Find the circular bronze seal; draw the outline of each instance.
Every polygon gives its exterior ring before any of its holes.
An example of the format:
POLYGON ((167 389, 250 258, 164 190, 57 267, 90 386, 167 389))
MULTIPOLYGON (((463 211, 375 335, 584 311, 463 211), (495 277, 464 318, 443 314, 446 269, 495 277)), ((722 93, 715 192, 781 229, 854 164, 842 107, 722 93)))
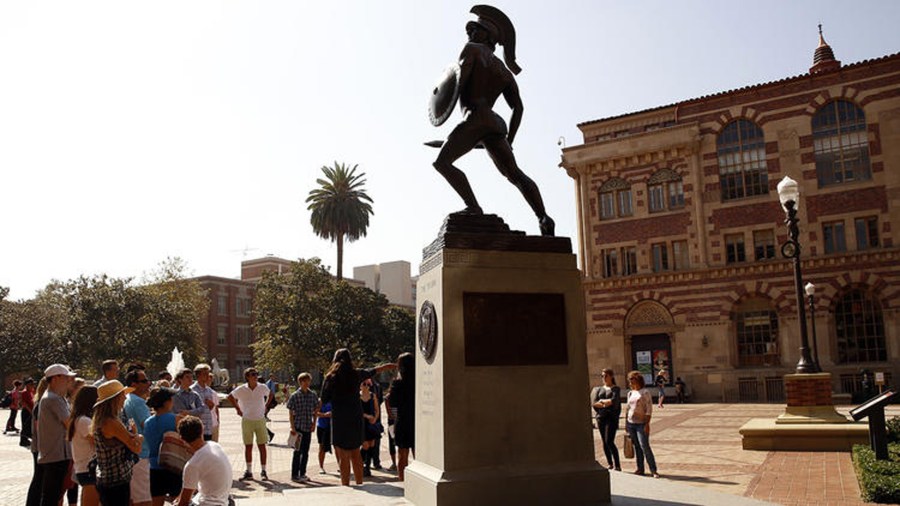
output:
POLYGON ((438 336, 437 315, 434 306, 431 302, 426 300, 421 306, 418 319, 418 346, 426 361, 430 362, 434 358, 438 336))

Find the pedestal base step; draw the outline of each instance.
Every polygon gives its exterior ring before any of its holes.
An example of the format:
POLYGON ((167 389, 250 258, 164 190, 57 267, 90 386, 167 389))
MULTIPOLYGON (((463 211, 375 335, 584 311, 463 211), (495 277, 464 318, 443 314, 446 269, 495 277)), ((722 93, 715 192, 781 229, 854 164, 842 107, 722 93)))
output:
POLYGON ((739 429, 742 439, 743 450, 825 451, 850 451, 854 444, 869 444, 868 427, 866 423, 809 423, 805 424, 795 423, 776 423, 776 419, 751 419, 739 429))
POLYGON ((417 461, 406 469, 405 498, 417 506, 471 506, 477 504, 514 504, 524 506, 532 505, 563 504, 569 506, 606 504, 610 502, 610 480, 608 471, 595 462, 591 465, 562 465, 536 468, 487 468, 453 473, 445 472, 417 461))

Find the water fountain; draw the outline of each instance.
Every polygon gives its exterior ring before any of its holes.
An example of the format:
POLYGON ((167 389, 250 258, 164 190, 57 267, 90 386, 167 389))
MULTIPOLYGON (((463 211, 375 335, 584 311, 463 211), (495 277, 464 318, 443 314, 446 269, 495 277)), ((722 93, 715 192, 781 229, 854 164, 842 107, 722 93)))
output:
POLYGON ((185 368, 185 364, 183 358, 183 354, 176 346, 173 350, 171 359, 167 365, 166 370, 174 378, 178 372, 185 368))

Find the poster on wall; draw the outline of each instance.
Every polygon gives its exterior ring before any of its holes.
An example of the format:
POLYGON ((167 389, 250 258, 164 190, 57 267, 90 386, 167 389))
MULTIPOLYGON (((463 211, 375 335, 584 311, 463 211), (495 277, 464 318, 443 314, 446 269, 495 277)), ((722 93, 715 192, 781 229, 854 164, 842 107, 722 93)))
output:
POLYGON ((649 384, 652 383, 653 377, 653 373, 652 352, 648 350, 649 351, 636 351, 636 358, 637 370, 641 373, 645 380, 645 383, 649 384))
POLYGON ((669 355, 667 350, 653 350, 653 372, 654 376, 653 381, 655 382, 657 377, 661 376, 665 379, 665 384, 670 384, 672 380, 670 374, 670 364, 669 355))

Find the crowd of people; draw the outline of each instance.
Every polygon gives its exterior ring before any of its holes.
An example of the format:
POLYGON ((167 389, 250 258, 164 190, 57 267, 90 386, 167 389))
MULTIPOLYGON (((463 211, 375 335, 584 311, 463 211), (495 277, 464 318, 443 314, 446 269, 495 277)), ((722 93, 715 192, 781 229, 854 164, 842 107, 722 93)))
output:
MULTIPOLYGON (((39 383, 30 378, 15 381, 13 389, 4 399, 11 411, 3 434, 19 434, 20 444, 32 452, 34 470, 25 506, 61 505, 65 496, 70 504, 117 506, 160 506, 169 501, 181 506, 191 505, 230 505, 231 463, 219 443, 220 396, 212 387, 211 367, 203 363, 172 375, 161 372, 153 382, 141 364, 129 365, 120 382, 119 362, 109 359, 101 364, 102 377, 89 384, 63 363, 47 367, 39 383), (16 427, 16 416, 21 411, 21 430, 16 427)), ((396 362, 369 369, 355 369, 349 350, 339 349, 323 381, 321 397, 311 389, 312 375, 305 372, 297 376, 297 388, 286 401, 291 427, 288 443, 293 449, 291 476, 294 481, 305 482, 313 432, 317 436, 319 473, 324 474, 325 456, 334 450, 343 486, 350 484, 351 467, 357 484, 381 466, 379 450, 384 432, 388 434, 392 465, 402 481, 414 440, 414 356, 406 352, 396 362), (377 373, 395 369, 399 372, 386 393, 374 378, 377 373), (388 415, 388 431, 382 425, 382 408, 388 415)), ((267 445, 273 437, 266 424, 268 411, 274 406, 274 388, 260 381, 256 368, 245 370, 245 381, 226 396, 240 419, 246 467, 242 480, 253 479, 254 442, 259 455, 261 480, 267 480, 267 445)))

